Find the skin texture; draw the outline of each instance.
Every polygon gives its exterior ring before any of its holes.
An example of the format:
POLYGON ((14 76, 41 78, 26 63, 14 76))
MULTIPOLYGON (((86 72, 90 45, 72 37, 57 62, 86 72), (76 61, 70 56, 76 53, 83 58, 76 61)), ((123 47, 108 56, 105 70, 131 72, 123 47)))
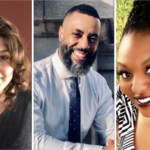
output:
MULTIPOLYGON (((100 28, 101 26, 100 21, 96 18, 85 14, 77 13, 79 12, 75 12, 73 13, 68 15, 65 19, 63 23, 63 26, 60 26, 59 31, 59 41, 62 41, 63 39, 63 43, 67 45, 69 49, 69 47, 86 49, 91 52, 93 53, 96 51, 98 44, 100 32, 100 28)), ((71 55, 71 58, 74 64, 78 63, 78 61, 83 61, 87 58, 79 57, 73 52, 71 55)), ((80 52, 82 51, 74 50, 81 54, 84 54, 84 52, 80 52)), ((60 59, 62 60, 60 53, 59 55, 60 59)))
POLYGON ((150 118, 150 106, 144 107, 142 107, 138 106, 137 102, 134 97, 142 96, 146 97, 150 97, 150 43, 150 35, 136 34, 132 33, 125 36, 122 40, 119 48, 118 61, 118 70, 122 70, 127 72, 127 73, 131 76, 127 78, 123 78, 123 76, 127 76, 125 72, 121 77, 120 75, 120 87, 123 93, 127 95, 138 108, 139 110, 143 115, 143 116, 148 117, 150 118))
POLYGON ((104 149, 105 150, 114 150, 114 141, 110 139, 107 141, 108 145, 109 146, 105 146, 104 149))
POLYGON ((118 58, 118 70, 124 72, 120 77, 120 87, 123 93, 127 95, 130 99, 137 107, 138 108, 137 119, 135 123, 135 148, 144 150, 145 149, 150 149, 149 139, 150 139, 150 109, 150 105, 144 106, 146 107, 141 107, 136 100, 139 96, 141 100, 142 97, 150 97, 150 34, 138 33, 128 33, 128 34, 124 36, 120 44, 118 58))
MULTIPOLYGON (((10 56, 8 50, 5 45, 4 42, 4 41, 2 37, 0 37, 0 97, 1 97, 3 97, 1 95, 4 89, 10 82, 13 76, 13 69, 10 64, 10 56)), ((5 109, 3 99, 1 98, 0 100, 0 115, 4 110, 5 109)))

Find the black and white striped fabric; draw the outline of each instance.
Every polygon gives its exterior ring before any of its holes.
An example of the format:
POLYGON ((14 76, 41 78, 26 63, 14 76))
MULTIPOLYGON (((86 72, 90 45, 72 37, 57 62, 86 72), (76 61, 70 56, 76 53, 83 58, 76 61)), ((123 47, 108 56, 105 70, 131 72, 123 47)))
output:
POLYGON ((116 103, 116 120, 119 125, 119 145, 118 150, 133 150, 135 149, 134 142, 134 126, 136 118, 137 110, 136 106, 135 106, 127 96, 121 92, 120 87, 121 86, 117 85, 116 98, 117 102, 116 103))

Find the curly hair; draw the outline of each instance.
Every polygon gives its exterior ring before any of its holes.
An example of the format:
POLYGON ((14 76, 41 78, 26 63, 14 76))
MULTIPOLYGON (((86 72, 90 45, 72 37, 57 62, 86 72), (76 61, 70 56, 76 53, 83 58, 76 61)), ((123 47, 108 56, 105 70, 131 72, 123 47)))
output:
POLYGON ((121 39, 123 38, 123 36, 129 33, 142 33, 149 34, 150 32, 150 1, 145 1, 138 0, 134 1, 132 10, 131 11, 126 24, 124 29, 123 32, 121 39))
POLYGON ((13 72, 13 77, 9 84, 7 85, 3 91, 3 95, 5 95, 4 103, 6 107, 7 108, 9 109, 13 107, 11 101, 16 98, 16 90, 24 91, 25 90, 29 87, 28 86, 30 79, 30 71, 31 69, 30 62, 27 56, 24 44, 23 43, 18 31, 16 27, 10 22, 4 18, 2 17, 0 17, 0 37, 2 37, 4 39, 5 45, 7 48, 9 52, 10 56, 10 64, 14 71, 13 72))

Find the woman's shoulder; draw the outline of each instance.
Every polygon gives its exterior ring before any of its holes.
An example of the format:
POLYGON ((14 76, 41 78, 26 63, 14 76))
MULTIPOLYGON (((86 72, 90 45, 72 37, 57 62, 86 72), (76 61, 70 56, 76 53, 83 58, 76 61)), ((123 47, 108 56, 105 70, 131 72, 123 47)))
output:
POLYGON ((128 98, 125 94, 123 94, 120 88, 120 84, 119 83, 116 87, 116 103, 119 104, 117 103, 122 104, 126 103, 125 102, 125 99, 128 98))
POLYGON ((29 87, 27 90, 23 91, 17 91, 18 93, 18 95, 22 95, 26 96, 31 97, 31 89, 29 87))
POLYGON ((17 91, 17 99, 19 97, 21 99, 25 99, 26 100, 31 101, 32 94, 31 93, 31 89, 29 87, 27 90, 23 91, 17 91))
MULTIPOLYGON (((31 136, 32 130, 31 132, 32 125, 31 127, 32 119, 32 106, 31 89, 27 89, 26 91, 16 91, 16 98, 13 102, 13 104, 14 104, 12 109, 7 111, 3 117, 4 118, 1 118, 3 122, 3 124, 1 124, 1 128, 3 129, 3 133, 4 135, 7 131, 9 134, 10 135, 4 136, 2 141, 6 143, 3 144, 7 149, 9 145, 11 148, 12 149, 24 149, 22 148, 32 149, 30 148, 31 142, 31 136), (10 145, 6 144, 8 140, 13 144, 10 145)), ((2 134, 2 133, 0 134, 1 136, 2 134)))
POLYGON ((136 115, 136 107, 128 97, 127 95, 123 94, 120 88, 120 85, 117 85, 116 90, 116 114, 117 118, 116 116, 117 119, 116 119, 119 124, 124 123, 122 121, 124 114, 126 117, 126 114, 129 114, 136 115))
POLYGON ((31 105, 32 99, 32 94, 31 89, 27 89, 26 91, 17 91, 16 103, 21 106, 21 105, 25 107, 26 106, 30 107, 28 106, 32 107, 29 105, 31 105))
POLYGON ((116 121, 120 124, 122 122, 122 118, 121 120, 122 116, 124 116, 126 114, 126 110, 127 102, 129 99, 125 94, 123 94, 120 88, 120 87, 119 83, 116 88, 116 121))
POLYGON ((119 105, 130 105, 131 101, 128 97, 128 96, 123 93, 122 92, 120 88, 120 84, 118 84, 116 88, 116 104, 119 105))

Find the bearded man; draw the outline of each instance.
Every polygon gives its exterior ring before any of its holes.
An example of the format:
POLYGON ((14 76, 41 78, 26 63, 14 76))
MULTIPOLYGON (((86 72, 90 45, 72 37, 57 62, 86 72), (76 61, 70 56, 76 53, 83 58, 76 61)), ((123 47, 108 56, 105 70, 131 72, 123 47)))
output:
POLYGON ((96 10, 92 7, 88 5, 83 4, 81 5, 75 6, 69 10, 66 14, 62 25, 59 29, 59 47, 54 55, 35 63, 34 73, 35 71, 34 107, 34 148, 37 150, 83 150, 91 150, 114 149, 114 141, 109 139, 114 139, 113 105, 112 94, 104 78, 96 72, 90 69, 96 57, 97 48, 101 29, 101 24, 99 16, 96 10), (97 132, 104 138, 108 146, 101 145, 90 145, 82 143, 82 139, 86 136, 92 124, 97 132))

